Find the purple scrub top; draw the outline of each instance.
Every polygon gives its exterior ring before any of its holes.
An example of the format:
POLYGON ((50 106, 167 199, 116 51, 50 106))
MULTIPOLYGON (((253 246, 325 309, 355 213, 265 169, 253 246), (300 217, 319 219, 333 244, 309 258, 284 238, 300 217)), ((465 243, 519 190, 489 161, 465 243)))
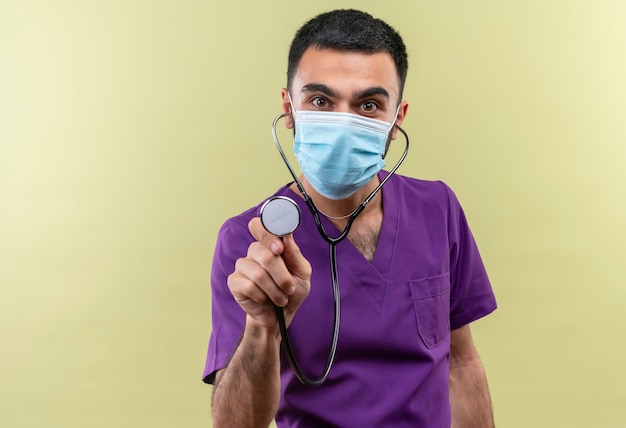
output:
MULTIPOLYGON (((382 189, 384 215, 382 228, 374 257, 371 263, 346 239, 337 245, 338 273, 341 301, 341 321, 336 359, 326 382, 318 387, 304 386, 297 380, 285 358, 281 355, 281 398, 276 418, 278 427, 314 427, 327 426, 350 427, 449 427, 451 418, 448 387, 450 332, 490 313, 496 308, 496 301, 477 247, 457 198, 445 183, 419 180, 394 174, 382 189)), ((299 204, 302 214, 301 226, 294 232, 294 238, 313 269, 310 295, 300 307, 289 329, 290 338, 301 367, 310 378, 320 375, 327 357, 332 336, 333 303, 328 244, 320 235, 309 210, 301 197, 285 186, 275 194, 289 196, 299 204)), ((247 228, 248 221, 259 213, 260 205, 226 221, 218 235, 212 270, 212 330, 203 380, 212 384, 215 371, 226 366, 241 336, 246 316, 228 290, 226 278, 234 269, 235 260, 244 256, 253 239, 247 228)), ((329 235, 336 236, 341 232, 322 216, 323 225, 329 235)))

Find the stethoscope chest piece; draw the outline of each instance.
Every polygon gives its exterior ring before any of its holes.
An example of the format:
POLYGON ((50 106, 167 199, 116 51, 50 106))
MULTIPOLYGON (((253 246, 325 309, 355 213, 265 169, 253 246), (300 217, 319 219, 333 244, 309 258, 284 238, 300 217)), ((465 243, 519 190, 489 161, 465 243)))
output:
POLYGON ((277 236, 284 236, 294 232, 299 225, 301 216, 301 211, 295 201, 285 196, 274 196, 266 201, 262 206, 260 212, 261 221, 266 230, 277 236))

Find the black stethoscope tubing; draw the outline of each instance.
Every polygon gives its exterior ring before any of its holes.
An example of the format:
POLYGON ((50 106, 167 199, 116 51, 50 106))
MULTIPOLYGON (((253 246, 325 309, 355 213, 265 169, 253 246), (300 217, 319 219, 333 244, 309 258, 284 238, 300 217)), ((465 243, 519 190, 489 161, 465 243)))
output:
POLYGON ((406 142, 405 150, 396 164, 389 173, 358 207, 351 213, 344 229, 338 236, 332 237, 327 233, 322 224, 319 212, 310 196, 308 195, 290 164, 282 148, 276 133, 277 121, 291 114, 287 112, 276 117, 272 124, 272 133, 275 144, 279 152, 306 204, 312 214, 319 233, 330 245, 330 265, 333 291, 334 311, 333 332, 328 357, 321 375, 314 379, 309 378, 302 370, 295 356, 287 330, 283 308, 278 306, 275 307, 285 355, 296 376, 303 384, 311 386, 319 386, 326 381, 335 357, 339 334, 340 306, 340 298, 337 267, 336 245, 346 238, 356 217, 360 214, 383 186, 396 171, 407 156, 410 144, 409 136, 401 127, 394 123, 395 127, 404 135, 406 142))

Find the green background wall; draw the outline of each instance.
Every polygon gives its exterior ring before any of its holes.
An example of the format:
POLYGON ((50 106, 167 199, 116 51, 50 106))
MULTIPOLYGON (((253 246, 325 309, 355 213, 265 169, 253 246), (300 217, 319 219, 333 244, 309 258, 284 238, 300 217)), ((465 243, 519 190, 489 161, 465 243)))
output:
POLYGON ((336 7, 360 7, 388 21, 402 33, 409 48, 411 64, 405 98, 411 102, 405 126, 414 144, 401 173, 449 182, 463 202, 491 276, 501 309, 474 325, 475 337, 487 369, 499 427, 625 427, 626 295, 626 167, 626 3, 617 0, 491 1, 190 1, 65 1, 1 0, 0 15, 0 427, 209 427, 211 388, 200 383, 210 325, 209 270, 217 228, 225 218, 249 207, 289 179, 271 142, 270 123, 279 110, 289 42, 295 30, 313 14, 336 7))

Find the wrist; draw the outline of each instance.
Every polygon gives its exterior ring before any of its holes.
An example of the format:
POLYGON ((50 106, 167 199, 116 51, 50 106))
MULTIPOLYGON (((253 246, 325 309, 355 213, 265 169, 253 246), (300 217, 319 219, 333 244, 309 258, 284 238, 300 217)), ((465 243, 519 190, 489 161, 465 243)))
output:
POLYGON ((277 345, 280 341, 280 331, 277 323, 270 326, 259 322, 249 315, 246 318, 246 322, 243 334, 243 339, 256 343, 261 344, 265 343, 270 344, 276 343, 277 345))

